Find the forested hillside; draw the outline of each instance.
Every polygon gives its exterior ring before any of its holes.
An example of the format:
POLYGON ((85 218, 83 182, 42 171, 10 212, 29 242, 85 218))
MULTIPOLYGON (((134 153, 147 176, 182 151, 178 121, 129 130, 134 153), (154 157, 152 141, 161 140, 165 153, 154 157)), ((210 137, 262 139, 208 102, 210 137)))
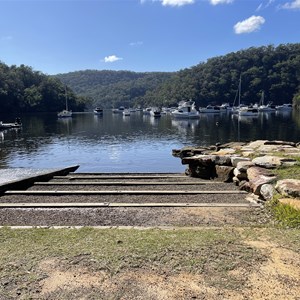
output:
POLYGON ((19 112, 56 112, 62 110, 65 106, 65 98, 67 94, 68 100, 69 108, 76 111, 84 110, 87 99, 76 95, 70 88, 66 88, 64 84, 57 78, 49 76, 37 71, 33 71, 32 68, 24 65, 16 66, 8 66, 0 61, 0 113, 19 112))
POLYGON ((79 111, 96 106, 110 107, 125 106, 164 106, 175 105, 182 100, 193 99, 199 107, 209 104, 233 103, 238 86, 240 75, 242 79, 242 104, 257 103, 263 90, 265 94, 265 101, 276 104, 292 102, 300 107, 300 44, 287 44, 276 47, 270 46, 251 48, 222 56, 212 58, 196 66, 172 73, 160 72, 153 72, 139 73, 127 71, 107 71, 87 70, 49 76, 34 70, 28 66, 8 66, 0 61, 0 112, 16 112, 20 111, 29 112, 55 112, 64 109, 66 89, 70 110, 79 111))
POLYGON ((264 90, 266 102, 270 101, 276 104, 295 101, 300 101, 299 91, 300 83, 300 44, 287 44, 276 47, 270 45, 256 48, 251 48, 222 56, 212 58, 196 66, 172 73, 139 73, 124 71, 103 71, 89 70, 56 75, 79 94, 91 97, 96 105, 107 107, 122 105, 130 106, 165 105, 175 105, 182 100, 193 99, 199 107, 209 104, 220 104, 224 102, 233 103, 238 85, 239 77, 242 76, 242 102, 246 104, 258 102, 264 90))
POLYGON ((63 74, 58 74, 56 77, 69 86, 77 93, 81 95, 87 96, 93 99, 93 105, 96 106, 100 105, 107 108, 116 107, 121 105, 128 106, 136 106, 143 103, 147 93, 155 90, 162 84, 172 77, 175 73, 152 72, 140 73, 125 71, 114 71, 104 70, 100 71, 94 70, 86 70, 84 71, 80 71, 63 74))

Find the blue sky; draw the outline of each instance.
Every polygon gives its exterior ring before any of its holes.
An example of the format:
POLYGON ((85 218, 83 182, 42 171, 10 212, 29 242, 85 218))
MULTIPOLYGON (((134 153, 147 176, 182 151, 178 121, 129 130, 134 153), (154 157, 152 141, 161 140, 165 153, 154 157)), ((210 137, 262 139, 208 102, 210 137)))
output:
POLYGON ((222 55, 251 47, 273 44, 300 43, 300 0, 0 0, 0 61, 10 65, 29 64, 34 70, 49 74, 55 74, 87 69, 108 70, 127 70, 139 72, 151 71, 175 71, 191 67, 212 57, 222 55))

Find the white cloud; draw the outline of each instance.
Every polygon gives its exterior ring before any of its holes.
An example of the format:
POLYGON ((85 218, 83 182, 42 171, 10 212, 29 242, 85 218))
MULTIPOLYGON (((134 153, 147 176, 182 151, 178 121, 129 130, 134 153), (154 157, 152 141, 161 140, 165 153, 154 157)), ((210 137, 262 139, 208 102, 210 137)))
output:
POLYGON ((192 0, 159 0, 161 1, 163 6, 182 6, 190 4, 192 4, 196 1, 192 0))
POLYGON ((300 9, 300 0, 295 0, 291 2, 288 2, 282 5, 281 8, 286 9, 296 10, 300 9))
POLYGON ((138 42, 132 42, 128 44, 131 46, 139 46, 143 45, 143 42, 141 41, 136 41, 138 42))
POLYGON ((110 63, 120 60, 124 59, 119 57, 118 57, 115 55, 109 55, 111 56, 107 56, 101 61, 104 61, 106 63, 110 63))
POLYGON ((192 4, 196 1, 194 0, 140 0, 141 4, 146 3, 148 1, 157 2, 161 2, 163 6, 182 6, 190 4, 192 4))
POLYGON ((259 30, 264 23, 265 23, 265 19, 263 17, 259 16, 251 16, 251 17, 238 23, 234 25, 234 30, 236 34, 250 33, 251 32, 259 30))
POLYGON ((229 4, 233 2, 235 0, 209 0, 212 5, 225 4, 229 4))

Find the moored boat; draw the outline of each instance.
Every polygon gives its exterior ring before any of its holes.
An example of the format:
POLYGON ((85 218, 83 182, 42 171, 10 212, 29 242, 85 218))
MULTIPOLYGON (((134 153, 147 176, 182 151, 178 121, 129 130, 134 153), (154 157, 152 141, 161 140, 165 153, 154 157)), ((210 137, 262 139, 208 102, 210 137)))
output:
POLYGON ((103 109, 99 107, 96 107, 93 111, 95 115, 103 115, 103 109))
POLYGON ((291 111, 293 109, 292 104, 285 103, 287 104, 284 104, 276 106, 276 110, 279 111, 291 111))
POLYGON ((170 114, 176 118, 197 118, 199 117, 199 113, 196 108, 194 102, 190 100, 191 101, 184 101, 179 103, 178 108, 171 112, 173 113, 170 114))
POLYGON ((13 123, 2 123, 4 122, 0 121, 0 130, 2 130, 14 128, 18 128, 22 127, 21 119, 20 118, 16 118, 15 122, 13 123))
POLYGON ((120 113, 121 115, 125 109, 125 107, 123 106, 118 107, 120 108, 116 108, 112 109, 112 112, 116 114, 120 113))
POLYGON ((220 113, 221 109, 220 110, 220 106, 215 106, 209 105, 203 108, 200 108, 199 111, 201 113, 220 113))
POLYGON ((65 90, 65 109, 60 112, 57 113, 58 118, 67 118, 72 117, 72 111, 68 109, 68 101, 66 87, 65 90))

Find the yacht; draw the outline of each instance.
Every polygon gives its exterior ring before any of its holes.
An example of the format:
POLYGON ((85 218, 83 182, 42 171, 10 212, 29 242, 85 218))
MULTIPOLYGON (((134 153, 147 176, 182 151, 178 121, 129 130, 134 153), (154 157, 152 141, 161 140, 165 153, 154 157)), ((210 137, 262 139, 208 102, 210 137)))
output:
POLYGON ((199 111, 201 113, 220 113, 221 109, 220 110, 220 106, 215 106, 209 105, 204 108, 200 108, 199 111))
POLYGON ((66 87, 65 90, 65 109, 60 112, 57 113, 58 118, 67 118, 72 117, 72 111, 68 109, 68 101, 66 87))
POLYGON ((117 113, 122 114, 125 109, 125 107, 124 106, 120 106, 119 108, 112 109, 112 112, 115 114, 119 114, 117 113))
POLYGON ((97 115, 103 115, 103 109, 99 107, 96 107, 94 110, 94 114, 97 115))
POLYGON ((196 108, 194 102, 190 100, 191 101, 184 101, 179 103, 178 108, 171 112, 172 116, 176 117, 177 118, 197 118, 199 117, 199 113, 196 108))
POLYGON ((279 111, 291 111, 293 109, 292 104, 284 104, 276 106, 276 110, 279 111))

